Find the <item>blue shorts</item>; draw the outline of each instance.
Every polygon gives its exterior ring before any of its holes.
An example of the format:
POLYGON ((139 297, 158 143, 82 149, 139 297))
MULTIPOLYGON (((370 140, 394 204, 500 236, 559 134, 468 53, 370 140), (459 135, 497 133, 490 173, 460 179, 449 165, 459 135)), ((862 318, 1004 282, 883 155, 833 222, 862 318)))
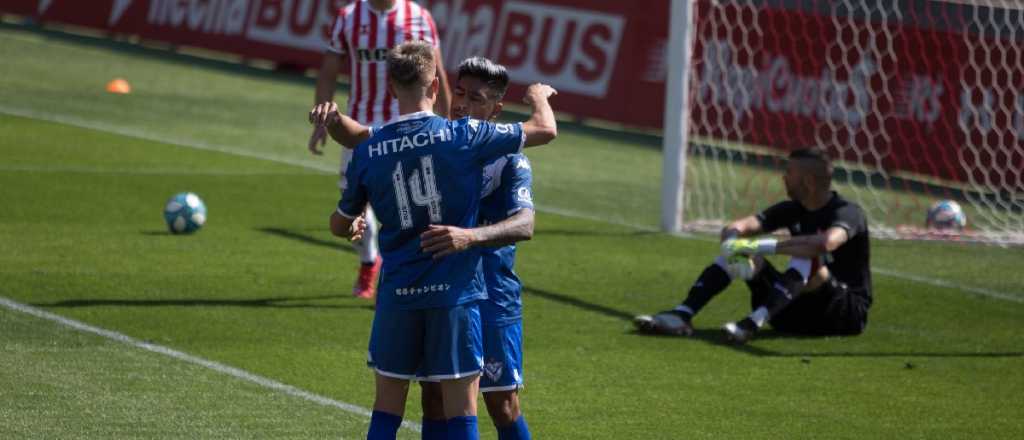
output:
POLYGON ((415 379, 419 370, 430 380, 454 379, 479 374, 483 366, 481 322, 477 303, 473 302, 453 307, 410 310, 377 310, 374 317, 369 346, 367 365, 382 375, 401 379, 415 379))
POLYGON ((523 386, 522 369, 522 320, 513 323, 500 325, 491 323, 484 323, 483 327, 484 351, 484 365, 480 385, 481 392, 487 392, 517 390, 523 386))

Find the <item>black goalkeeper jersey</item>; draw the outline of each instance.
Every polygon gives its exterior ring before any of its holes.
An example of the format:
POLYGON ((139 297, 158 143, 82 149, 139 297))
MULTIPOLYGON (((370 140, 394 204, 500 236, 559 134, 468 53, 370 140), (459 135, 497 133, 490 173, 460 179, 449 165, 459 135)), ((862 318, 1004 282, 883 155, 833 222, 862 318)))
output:
POLYGON ((757 215, 764 231, 770 233, 782 228, 787 228, 791 236, 812 235, 822 232, 832 227, 842 227, 848 234, 848 240, 836 250, 820 257, 819 263, 826 265, 834 278, 847 284, 852 293, 864 295, 867 299, 871 299, 872 287, 870 264, 869 230, 864 212, 859 205, 833 192, 830 200, 824 207, 810 212, 797 202, 789 200, 773 205, 757 215))

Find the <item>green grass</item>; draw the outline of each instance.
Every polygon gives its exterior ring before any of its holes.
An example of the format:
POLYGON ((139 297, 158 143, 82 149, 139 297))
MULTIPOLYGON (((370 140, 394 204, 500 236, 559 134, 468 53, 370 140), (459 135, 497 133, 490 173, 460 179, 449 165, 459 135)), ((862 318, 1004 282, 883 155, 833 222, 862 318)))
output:
MULTIPOLYGON (((0 343, 0 366, 6 373, 0 377, 0 398, 6 403, 0 409, 0 436, 7 438, 289 438, 299 439, 337 437, 339 433, 359 433, 365 430, 365 418, 235 379, 209 369, 180 361, 169 361, 166 357, 96 336, 85 334, 0 307, 0 331, 5 337, 0 343)), ((403 438, 418 438, 411 433, 405 432, 403 438)))
MULTIPOLYGON (((310 82, 245 70, 189 66, 179 58, 8 28, 0 33, 0 112, 34 116, 0 118, 0 296, 251 372, 323 396, 369 408, 372 403, 372 376, 363 364, 372 309, 348 295, 357 259, 347 245, 330 237, 325 224, 337 198, 333 156, 315 159, 304 150, 310 82), (193 237, 166 234, 159 211, 168 196, 183 189, 201 193, 209 208, 209 224, 193 237), (125 97, 104 94, 101 86, 114 75, 131 79, 136 92, 125 97), (210 147, 274 160, 180 146, 157 139, 210 147), (46 118, 101 128, 97 130, 42 119, 46 118)), ((851 338, 796 338, 768 331, 744 349, 718 344, 717 325, 745 314, 747 299, 741 285, 730 288, 697 319, 698 338, 645 337, 630 331, 629 316, 666 308, 677 302, 717 248, 709 239, 672 237, 614 223, 655 224, 657 216, 658 151, 586 130, 564 128, 555 145, 529 152, 536 173, 537 197, 544 207, 608 221, 540 212, 535 240, 522 245, 517 268, 525 283, 526 379, 524 407, 535 438, 1015 438, 1023 435, 1024 347, 1024 251, 941 243, 873 242, 875 268, 999 292, 1018 299, 1009 301, 876 273, 876 300, 866 334, 851 338)), ((228 437, 363 437, 366 419, 271 391, 215 372, 0 308, 0 437, 228 437)), ((419 420, 415 387, 407 411, 408 420, 419 420)), ((485 414, 481 418, 483 438, 496 438, 485 414)))

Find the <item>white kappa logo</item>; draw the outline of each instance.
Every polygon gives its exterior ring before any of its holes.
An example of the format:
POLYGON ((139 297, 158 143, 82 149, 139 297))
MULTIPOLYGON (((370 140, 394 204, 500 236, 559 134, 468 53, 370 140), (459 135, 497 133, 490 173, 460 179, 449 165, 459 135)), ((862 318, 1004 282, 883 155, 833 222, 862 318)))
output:
POLYGON ((526 203, 532 203, 532 196, 529 187, 520 187, 517 191, 517 197, 518 201, 526 203))
POLYGON ((484 373, 493 381, 497 381, 501 378, 503 371, 504 362, 490 362, 485 364, 484 369, 484 373))

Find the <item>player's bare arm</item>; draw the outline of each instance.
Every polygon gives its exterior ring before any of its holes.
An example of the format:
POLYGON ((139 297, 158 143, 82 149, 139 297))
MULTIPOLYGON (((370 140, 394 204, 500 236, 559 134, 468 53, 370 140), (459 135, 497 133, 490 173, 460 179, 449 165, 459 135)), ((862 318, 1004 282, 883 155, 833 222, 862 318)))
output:
POLYGON ((848 239, 848 235, 846 230, 840 227, 832 227, 823 232, 812 235, 800 236, 794 237, 777 243, 775 251, 780 254, 803 258, 814 258, 823 254, 829 253, 834 251, 844 244, 848 239))
MULTIPOLYGON (((322 65, 318 72, 314 101, 314 105, 325 103, 332 101, 336 87, 336 79, 341 67, 342 62, 340 54, 332 52, 327 52, 324 57, 322 65)), ((315 155, 322 155, 321 148, 325 145, 327 132, 325 127, 319 125, 315 125, 307 146, 308 150, 315 155)))
POLYGON ((351 149, 369 138, 371 134, 369 127, 363 125, 346 115, 340 112, 335 102, 328 102, 315 105, 309 114, 309 122, 316 126, 326 128, 328 134, 338 143, 347 148, 351 149))
POLYGON ((359 123, 353 119, 343 114, 335 108, 333 111, 334 116, 331 123, 326 125, 328 133, 336 142, 347 148, 351 149, 370 138, 371 134, 370 128, 359 123))
POLYGON ((438 96, 434 106, 434 113, 445 118, 449 117, 451 102, 451 92, 440 49, 435 47, 434 53, 437 69, 436 76, 439 82, 439 87, 438 96))
POLYGON ((365 228, 365 220, 360 216, 352 218, 347 217, 336 211, 330 216, 329 225, 333 235, 351 240, 356 240, 360 239, 365 228))
POLYGON ((530 209, 522 209, 503 221, 491 225, 468 229, 442 225, 430 225, 428 229, 421 234, 421 250, 432 255, 436 259, 474 247, 483 246, 503 246, 518 242, 532 239, 535 221, 534 211, 530 209))
POLYGON ((729 238, 753 236, 762 233, 762 226, 760 221, 756 216, 752 215, 734 221, 727 225, 721 232, 720 237, 720 241, 724 241, 729 238))
POLYGON ((530 119, 523 123, 522 128, 526 138, 525 147, 544 145, 554 140, 557 136, 557 126, 553 111, 549 102, 550 97, 558 94, 555 89, 545 84, 537 83, 529 86, 523 101, 532 108, 530 119))
POLYGON ((830 227, 825 231, 817 234, 798 236, 783 240, 779 240, 773 237, 756 239, 734 238, 729 238, 722 242, 721 246, 722 256, 729 257, 735 255, 759 256, 777 254, 788 255, 794 257, 811 259, 833 251, 844 244, 849 238, 847 231, 841 227, 830 227))

